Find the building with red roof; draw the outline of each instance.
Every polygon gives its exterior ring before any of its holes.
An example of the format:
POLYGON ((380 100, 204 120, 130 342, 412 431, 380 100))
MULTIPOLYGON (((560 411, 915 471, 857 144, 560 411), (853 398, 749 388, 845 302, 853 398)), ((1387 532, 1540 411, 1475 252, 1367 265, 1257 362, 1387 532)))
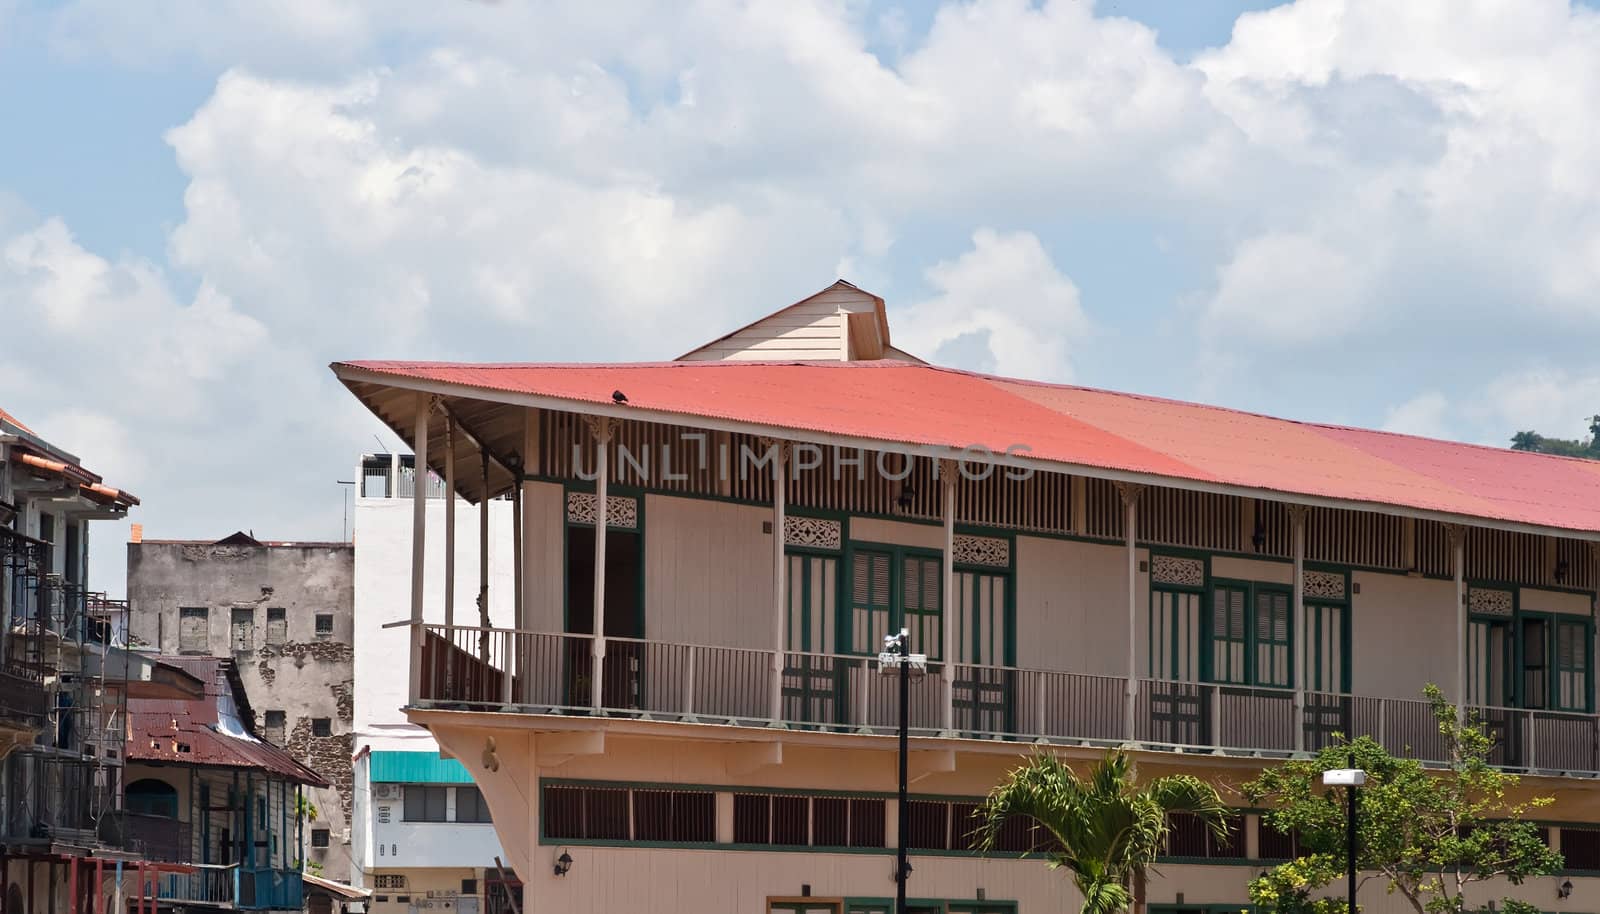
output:
MULTIPOLYGON (((1436 683, 1455 706, 1478 713, 1496 739, 1492 763, 1524 773, 1527 788, 1557 797, 1550 841, 1566 850, 1576 896, 1599 888, 1600 739, 1594 668, 1600 463, 1270 417, 1224 408, 931 366, 892 345, 882 299, 842 281, 670 362, 634 364, 477 364, 351 360, 331 367, 348 389, 410 446, 450 498, 430 509, 429 486, 413 485, 408 588, 366 650, 408 659, 409 682, 386 693, 477 782, 529 910, 874 911, 894 892, 896 848, 911 850, 910 895, 943 912, 1059 910, 1082 903, 1038 862, 981 858, 965 850, 975 804, 1035 745, 1086 762, 1110 746, 1133 745, 1141 772, 1187 772, 1234 784, 1270 759, 1300 756, 1354 733, 1435 764, 1448 761, 1422 690, 1436 683), (509 588, 457 562, 457 512, 509 502, 509 525, 477 546, 509 542, 514 567, 509 588), (924 664, 909 692, 909 800, 898 803, 895 767, 899 706, 880 651, 897 632, 924 664)), ((1240 808, 1229 846, 1177 834, 1148 898, 1168 911, 1244 905, 1243 870, 1292 854, 1292 841, 1240 808)), ((1564 911, 1565 896, 1534 885, 1494 887, 1498 896, 1564 911)), ((1400 910, 1395 900, 1366 900, 1369 911, 1400 910)), ((357 617, 361 619, 362 555, 357 547, 357 617)), ((363 867, 383 869, 368 843, 363 867)))

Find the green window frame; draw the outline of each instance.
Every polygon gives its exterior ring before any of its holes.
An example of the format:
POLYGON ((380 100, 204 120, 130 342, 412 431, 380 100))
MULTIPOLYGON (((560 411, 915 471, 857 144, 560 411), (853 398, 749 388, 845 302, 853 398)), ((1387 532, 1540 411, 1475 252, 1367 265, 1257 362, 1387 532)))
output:
POLYGON ((1555 617, 1553 636, 1556 641, 1552 653, 1555 674, 1552 685, 1552 705, 1556 710, 1589 713, 1592 709, 1592 667, 1590 651, 1593 640, 1591 620, 1555 617))
POLYGON ((850 575, 845 585, 846 601, 842 608, 848 617, 839 627, 842 653, 873 656, 882 650, 884 636, 904 628, 910 632, 909 652, 926 654, 930 662, 942 660, 942 630, 944 610, 942 557, 937 551, 899 546, 851 543, 846 566, 850 575))
POLYGON ((1146 676, 1154 680, 1177 682, 1197 682, 1205 678, 1202 653, 1210 649, 1204 636, 1209 612, 1207 581, 1211 578, 1209 556, 1179 551, 1152 551, 1150 556, 1151 578, 1147 615, 1146 676), (1197 580, 1158 579, 1154 571, 1158 560, 1169 558, 1201 562, 1202 572, 1197 580))
POLYGON ((1285 585, 1215 579, 1210 586, 1210 604, 1205 619, 1205 648, 1202 653, 1205 681, 1218 684, 1272 688, 1291 688, 1294 681, 1294 631, 1292 587, 1285 585))

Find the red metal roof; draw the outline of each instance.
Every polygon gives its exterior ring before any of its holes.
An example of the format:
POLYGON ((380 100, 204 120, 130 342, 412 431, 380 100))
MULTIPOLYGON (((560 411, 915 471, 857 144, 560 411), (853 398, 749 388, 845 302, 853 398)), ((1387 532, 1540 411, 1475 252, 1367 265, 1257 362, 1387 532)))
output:
POLYGON ((461 394, 494 400, 496 393, 531 395, 610 407, 614 390, 621 390, 642 419, 673 422, 695 417, 911 445, 960 448, 976 444, 998 452, 1019 445, 1034 460, 1326 499, 1388 506, 1579 532, 1600 532, 1600 463, 1374 431, 1281 419, 1211 406, 1078 387, 995 377, 951 369, 886 360, 815 363, 710 362, 622 364, 469 364, 381 361, 337 363, 332 367, 353 382, 348 369, 396 378, 466 387, 461 394))
MULTIPOLYGON (((233 735, 220 728, 219 701, 225 695, 243 695, 230 660, 212 657, 163 657, 159 662, 185 671, 205 684, 203 694, 184 700, 129 697, 128 712, 130 729, 126 756, 131 760, 242 768, 273 773, 295 782, 323 788, 330 783, 281 749, 252 736, 233 735)), ((248 705, 239 701, 241 715, 249 715, 248 705)))

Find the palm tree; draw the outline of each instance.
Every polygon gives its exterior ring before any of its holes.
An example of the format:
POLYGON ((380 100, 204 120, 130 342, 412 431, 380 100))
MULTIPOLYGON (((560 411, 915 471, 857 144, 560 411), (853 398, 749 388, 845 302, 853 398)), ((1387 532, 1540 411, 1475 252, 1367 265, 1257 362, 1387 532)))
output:
POLYGON ((1029 818, 1036 835, 1042 829, 1043 841, 1036 841, 1051 866, 1067 868, 1084 900, 1081 914, 1114 914, 1134 905, 1136 914, 1143 914, 1145 874, 1163 848, 1168 832, 1168 813, 1195 814, 1219 840, 1229 834, 1228 811, 1214 787, 1188 775, 1162 777, 1141 786, 1134 783, 1128 754, 1117 748, 1096 764, 1087 778, 1080 778, 1056 756, 1041 752, 1013 772, 989 794, 977 813, 980 823, 971 836, 974 849, 985 852, 996 850, 1003 826, 1016 815, 1029 818))

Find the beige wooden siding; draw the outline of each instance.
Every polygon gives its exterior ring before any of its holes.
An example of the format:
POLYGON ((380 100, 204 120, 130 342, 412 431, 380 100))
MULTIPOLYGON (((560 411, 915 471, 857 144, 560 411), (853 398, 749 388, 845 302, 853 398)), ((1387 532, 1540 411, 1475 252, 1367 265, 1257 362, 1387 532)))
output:
MULTIPOLYGON (((1126 554, 1120 547, 1020 536, 1016 540, 1016 656, 1019 667, 1060 670, 1100 675, 1123 675, 1126 671, 1126 554)), ((1148 588, 1141 588, 1141 606, 1148 588)))
POLYGON ((1455 588, 1452 582, 1387 574, 1356 572, 1352 577, 1353 586, 1361 590, 1352 596, 1352 691, 1365 696, 1421 699, 1424 686, 1431 682, 1450 692, 1455 688, 1457 669, 1457 633, 1455 588))
POLYGON ((773 615, 772 540, 762 527, 771 520, 771 510, 719 502, 663 496, 647 496, 645 510, 645 625, 648 638, 674 642, 765 649, 772 647, 773 615))
POLYGON ((1552 591, 1521 587, 1519 598, 1520 608, 1525 611, 1534 612, 1544 612, 1588 617, 1590 613, 1591 598, 1585 594, 1552 591))
POLYGON ((1215 578, 1222 578, 1293 586, 1293 567, 1292 563, 1263 561, 1227 556, 1214 556, 1211 561, 1211 575, 1215 578))
MULTIPOLYGON (((565 497, 563 486, 549 483, 525 483, 523 491, 523 552, 525 562, 523 580, 525 627, 536 631, 559 632, 564 630, 563 583, 565 576, 564 534, 565 530, 565 497)), ((456 608, 457 624, 473 624, 477 617, 476 607, 470 603, 463 605, 458 601, 456 608)), ((456 572, 458 579, 464 576, 475 581, 477 574, 476 565, 464 566, 458 561, 456 572)))
POLYGON ((854 312, 875 309, 875 301, 863 292, 845 289, 832 289, 780 311, 728 336, 685 355, 681 360, 841 360, 845 357, 847 324, 841 311, 854 312))

